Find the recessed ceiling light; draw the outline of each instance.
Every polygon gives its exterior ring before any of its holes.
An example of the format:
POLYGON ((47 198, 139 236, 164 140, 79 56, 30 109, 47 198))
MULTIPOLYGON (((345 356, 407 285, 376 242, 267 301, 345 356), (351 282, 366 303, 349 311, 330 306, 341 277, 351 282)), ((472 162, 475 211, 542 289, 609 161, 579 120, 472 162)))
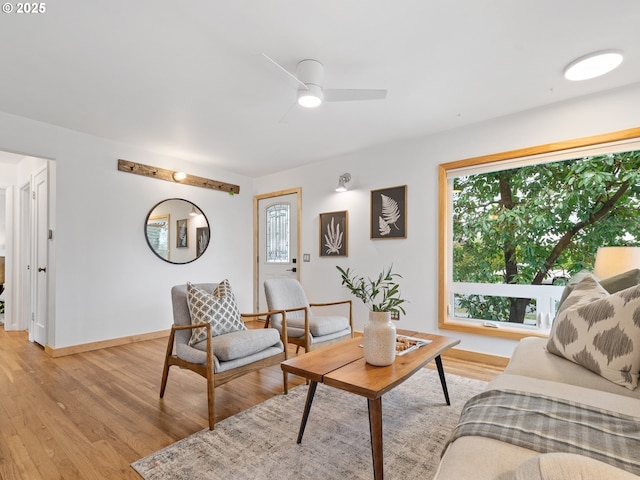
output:
POLYGON ((623 60, 622 52, 614 50, 607 50, 588 54, 573 61, 565 68, 564 73, 565 78, 572 81, 579 81, 594 78, 605 74, 613 70, 621 64, 623 60))

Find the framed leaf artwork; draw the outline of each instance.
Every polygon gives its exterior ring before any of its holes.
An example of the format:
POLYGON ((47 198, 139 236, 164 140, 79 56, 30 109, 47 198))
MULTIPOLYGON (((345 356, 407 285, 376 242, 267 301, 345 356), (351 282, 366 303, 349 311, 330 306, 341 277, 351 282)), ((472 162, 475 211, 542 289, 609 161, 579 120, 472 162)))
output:
POLYGON ((209 227, 197 227, 196 230, 197 248, 196 253, 198 257, 204 253, 207 248, 209 244, 210 238, 210 231, 209 227))
POLYGON ((321 257, 338 256, 347 256, 348 248, 348 211, 335 211, 337 212, 322 213, 319 215, 320 245, 320 250, 319 254, 321 257))
POLYGON ((370 226, 372 239, 407 238, 407 185, 394 187, 375 190, 371 190, 371 215, 370 226))
POLYGON ((183 219, 181 220, 177 220, 176 225, 177 223, 176 238, 176 248, 188 248, 188 219, 183 219))

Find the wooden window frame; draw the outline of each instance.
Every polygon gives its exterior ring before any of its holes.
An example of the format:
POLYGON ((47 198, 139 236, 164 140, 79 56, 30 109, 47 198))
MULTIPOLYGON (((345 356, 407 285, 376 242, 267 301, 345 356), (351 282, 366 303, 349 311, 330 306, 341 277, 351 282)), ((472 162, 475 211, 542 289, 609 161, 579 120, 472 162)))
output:
POLYGON ((518 340, 528 336, 548 337, 548 333, 529 329, 505 326, 501 324, 499 328, 488 328, 480 324, 450 319, 448 311, 449 295, 449 274, 452 268, 452 257, 450 233, 450 220, 452 216, 450 192, 448 185, 448 172, 459 169, 543 155, 618 142, 640 139, 640 127, 603 134, 520 149, 450 162, 439 164, 438 169, 439 203, 438 236, 439 246, 438 255, 438 324, 440 329, 518 340))

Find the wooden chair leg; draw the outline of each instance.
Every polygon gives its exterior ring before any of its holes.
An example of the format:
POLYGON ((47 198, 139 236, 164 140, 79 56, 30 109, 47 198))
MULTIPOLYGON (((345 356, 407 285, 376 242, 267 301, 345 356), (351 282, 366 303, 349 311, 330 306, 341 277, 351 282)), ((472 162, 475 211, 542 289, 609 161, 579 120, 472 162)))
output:
POLYGON ((207 379, 207 385, 208 407, 208 413, 209 429, 214 431, 215 415, 215 411, 214 404, 215 406, 214 389, 214 380, 210 375, 207 379))
POLYGON ((160 398, 163 398, 165 392, 168 376, 169 370, 168 359, 166 359, 162 376, 161 386, 160 393, 160 398))
POLYGON ((174 338, 175 333, 172 329, 168 342, 163 371, 161 385, 160 394, 160 398, 163 398, 165 392, 168 376, 170 364, 169 366, 169 358, 173 352, 173 348, 174 338))

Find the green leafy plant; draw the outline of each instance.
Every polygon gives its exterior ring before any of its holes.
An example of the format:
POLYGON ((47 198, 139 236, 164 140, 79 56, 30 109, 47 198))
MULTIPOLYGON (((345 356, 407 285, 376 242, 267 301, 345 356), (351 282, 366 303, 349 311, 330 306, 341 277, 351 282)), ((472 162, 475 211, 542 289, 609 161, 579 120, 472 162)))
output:
POLYGON ((349 268, 345 270, 339 266, 336 266, 341 275, 341 283, 350 290, 352 294, 361 300, 371 310, 377 312, 401 312, 407 314, 401 304, 408 302, 400 297, 399 285, 394 279, 403 277, 401 275, 392 273, 392 266, 385 270, 383 270, 375 280, 367 277, 366 279, 351 272, 349 268))

